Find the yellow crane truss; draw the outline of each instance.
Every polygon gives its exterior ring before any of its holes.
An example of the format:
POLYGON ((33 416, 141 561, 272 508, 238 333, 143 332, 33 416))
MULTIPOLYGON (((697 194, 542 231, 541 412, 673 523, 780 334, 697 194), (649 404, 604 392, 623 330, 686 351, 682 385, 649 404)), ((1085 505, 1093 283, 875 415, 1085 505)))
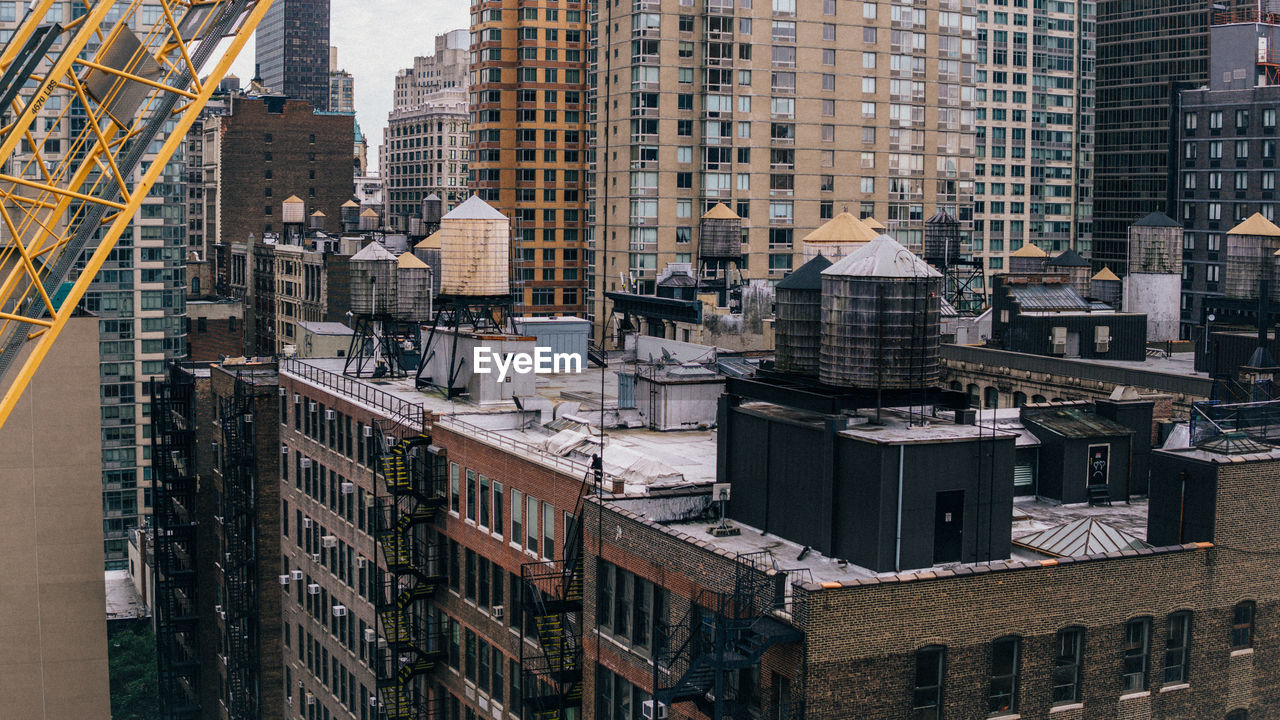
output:
POLYGON ((49 11, 62 0, 35 0, 0 56, 0 393, 1 428, 125 230, 132 224, 145 198, 266 12, 271 0, 74 0, 68 4, 70 20, 49 11))

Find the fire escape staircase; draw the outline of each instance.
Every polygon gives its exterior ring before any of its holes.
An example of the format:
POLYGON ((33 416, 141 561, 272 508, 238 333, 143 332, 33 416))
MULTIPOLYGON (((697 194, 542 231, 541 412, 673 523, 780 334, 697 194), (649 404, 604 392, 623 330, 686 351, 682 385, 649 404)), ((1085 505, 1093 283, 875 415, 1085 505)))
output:
POLYGON ((152 416, 153 420, 152 453, 155 484, 154 523, 155 583, 158 679, 161 699, 160 716, 163 720, 191 720, 199 715, 198 616, 196 610, 196 484, 193 472, 194 434, 193 381, 172 369, 169 378, 151 380, 152 416))
POLYGON ((726 592, 705 590, 700 593, 682 619, 669 626, 665 634, 664 649, 659 652, 659 664, 675 682, 656 691, 656 699, 668 707, 675 703, 691 701, 712 718, 739 717, 743 711, 742 704, 727 696, 728 672, 757 666, 766 651, 775 645, 801 641, 803 633, 774 616, 773 612, 779 605, 775 590, 781 576, 769 576, 760 570, 758 553, 738 555, 733 590, 726 592))
MULTIPOLYGON (((577 715, 582 705, 583 677, 581 612, 583 603, 583 572, 581 523, 576 521, 566 528, 563 558, 522 565, 526 635, 536 634, 537 648, 521 642, 522 699, 528 720, 570 720, 577 715)), ((597 456, 583 479, 573 517, 580 518, 583 499, 594 483, 597 488, 603 480, 601 459, 597 456)))
POLYGON ((430 611, 428 602, 445 579, 446 563, 430 527, 444 506, 446 463, 427 435, 417 435, 396 442, 378 427, 378 442, 383 451, 377 476, 385 493, 375 495, 374 532, 385 568, 378 570, 377 620, 378 644, 375 657, 381 720, 422 720, 439 716, 440 700, 429 701, 419 677, 431 672, 446 655, 447 635, 430 611))
POLYGON ((221 559, 225 585, 225 596, 223 606, 226 643, 226 699, 229 717, 235 720, 251 720, 259 715, 257 682, 259 661, 256 547, 254 543, 256 524, 256 505, 255 488, 257 466, 253 419, 253 399, 247 384, 237 379, 232 396, 221 401, 220 420, 224 450, 222 468, 222 506, 225 553, 221 559))

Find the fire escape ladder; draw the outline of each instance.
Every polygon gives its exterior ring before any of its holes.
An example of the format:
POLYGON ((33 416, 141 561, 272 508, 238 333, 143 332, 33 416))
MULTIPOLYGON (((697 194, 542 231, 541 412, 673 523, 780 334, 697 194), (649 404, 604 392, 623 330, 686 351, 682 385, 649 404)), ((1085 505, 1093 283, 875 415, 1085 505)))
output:
POLYGON ((226 591, 222 610, 226 637, 226 700, 230 719, 250 720, 259 716, 257 679, 259 664, 257 562, 255 542, 257 461, 253 417, 253 396, 248 383, 237 376, 232 396, 221 400, 219 415, 223 448, 222 461, 222 510, 225 553, 221 559, 226 591))
MULTIPOLYGON (((657 690, 656 699, 667 706, 679 702, 691 701, 714 720, 739 716, 744 710, 739 699, 732 696, 728 684, 730 672, 757 666, 767 650, 777 644, 802 641, 803 633, 774 617, 773 611, 781 605, 778 592, 787 575, 766 573, 766 552, 737 555, 733 589, 724 591, 702 590, 691 603, 684 617, 669 627, 660 644, 666 647, 658 652, 659 665, 674 682, 657 690)), ((795 717, 793 706, 787 716, 795 717)))
POLYGON ((580 518, 584 499, 590 490, 604 482, 601 458, 596 456, 589 471, 584 474, 570 525, 566 528, 562 558, 523 564, 521 569, 523 590, 524 634, 537 636, 537 647, 521 642, 522 699, 527 712, 526 717, 535 720, 569 720, 576 715, 582 704, 582 638, 581 615, 583 600, 582 534, 580 518))
POLYGON ((199 716, 198 618, 196 612, 196 576, 194 563, 196 555, 196 487, 193 464, 195 443, 193 397, 195 380, 173 367, 165 380, 153 379, 150 383, 153 430, 151 442, 154 485, 153 534, 159 695, 161 720, 192 720, 199 716))
POLYGON ((375 653, 380 720, 425 720, 442 717, 441 698, 429 698, 421 677, 434 670, 447 653, 447 633, 428 603, 446 576, 446 562, 431 526, 444 504, 447 466, 442 449, 432 445, 427 435, 415 435, 398 441, 375 422, 378 445, 382 450, 375 476, 375 486, 373 530, 382 559, 375 583, 378 643, 375 653))

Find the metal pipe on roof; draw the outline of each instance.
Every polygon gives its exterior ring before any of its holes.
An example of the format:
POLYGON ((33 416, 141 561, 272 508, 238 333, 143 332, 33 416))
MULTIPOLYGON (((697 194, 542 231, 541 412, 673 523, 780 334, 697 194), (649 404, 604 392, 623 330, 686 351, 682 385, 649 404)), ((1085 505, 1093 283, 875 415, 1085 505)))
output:
POLYGON ((898 471, 897 510, 896 535, 895 560, 895 572, 901 572, 901 560, 903 513, 904 473, 905 457, 905 443, 899 445, 900 453, 898 471))

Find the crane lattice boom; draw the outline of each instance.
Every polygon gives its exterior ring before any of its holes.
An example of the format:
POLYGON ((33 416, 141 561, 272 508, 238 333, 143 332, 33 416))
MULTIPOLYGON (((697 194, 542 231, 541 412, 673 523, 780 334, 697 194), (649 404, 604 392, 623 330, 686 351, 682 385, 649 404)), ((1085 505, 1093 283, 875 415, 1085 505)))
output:
POLYGON ((267 10, 271 0, 145 0, 151 10, 143 12, 144 0, 73 0, 67 23, 46 21, 58 0, 36 0, 0 56, 0 390, 0 427, 6 421, 39 366, 125 230, 131 225, 145 198, 267 10))

